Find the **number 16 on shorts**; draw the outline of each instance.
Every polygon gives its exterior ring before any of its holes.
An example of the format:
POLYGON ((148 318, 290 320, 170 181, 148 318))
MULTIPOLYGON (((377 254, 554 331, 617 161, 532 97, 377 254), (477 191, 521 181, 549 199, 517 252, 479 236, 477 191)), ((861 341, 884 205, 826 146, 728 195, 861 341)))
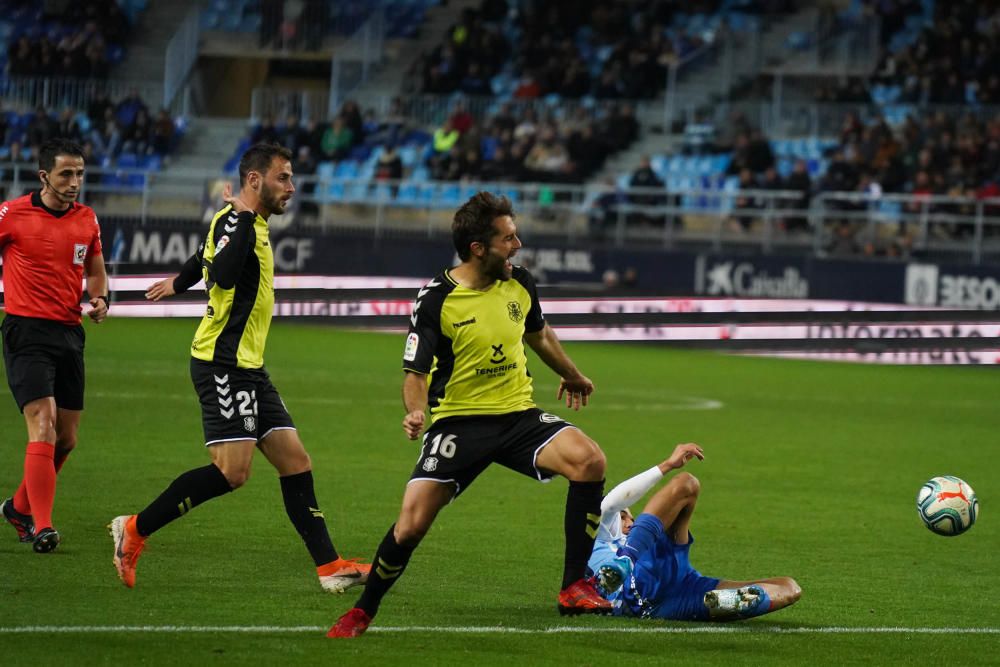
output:
POLYGON ((429 443, 430 448, 426 455, 420 454, 423 460, 422 469, 427 472, 432 472, 436 470, 438 466, 438 456, 447 459, 453 458, 456 452, 457 448, 456 436, 452 434, 446 434, 438 433, 428 440, 430 433, 424 435, 424 444, 423 448, 427 448, 429 443))

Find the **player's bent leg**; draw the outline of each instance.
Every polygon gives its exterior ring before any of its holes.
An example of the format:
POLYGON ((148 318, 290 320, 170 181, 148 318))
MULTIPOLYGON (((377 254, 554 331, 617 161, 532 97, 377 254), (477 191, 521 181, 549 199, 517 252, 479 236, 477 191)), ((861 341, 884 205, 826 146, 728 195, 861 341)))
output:
POLYGON ((377 613, 382 599, 403 573, 415 549, 427 532, 442 508, 450 502, 457 488, 451 483, 427 480, 411 480, 405 491, 401 511, 397 521, 387 532, 376 552, 369 577, 361 596, 353 608, 343 615, 331 628, 327 636, 333 638, 352 638, 363 634, 377 613))
POLYGON ((114 518, 108 527, 114 546, 113 562, 120 580, 129 588, 134 588, 136 575, 136 564, 138 559, 145 547, 145 538, 139 534, 136 528, 136 515, 128 516, 124 515, 114 518))
POLYGON ((571 481, 603 481, 606 467, 606 458, 599 445, 577 428, 571 427, 561 431, 547 444, 539 452, 536 459, 536 466, 541 470, 560 475, 571 481))
POLYGON ((245 484, 249 479, 256 440, 243 439, 213 444, 209 447, 212 463, 222 472, 232 489, 236 490, 245 484))
POLYGON ((541 470, 562 475, 569 480, 564 519, 565 545, 563 580, 556 607, 561 615, 572 615, 584 613, 606 614, 611 612, 612 606, 596 589, 593 581, 584 578, 600 519, 600 508, 603 492, 606 461, 604 454, 596 443, 577 428, 566 428, 558 433, 536 456, 536 466, 541 470))
POLYGON ((400 544, 415 549, 432 525, 441 509, 451 502, 456 490, 452 483, 427 480, 413 480, 407 484, 399 516, 393 531, 393 537, 400 544))
POLYGON ((341 593, 352 587, 364 584, 367 580, 371 565, 356 560, 341 558, 332 542, 326 522, 316 497, 310 458, 294 427, 269 429, 257 446, 278 472, 286 514, 305 544, 313 559, 319 581, 324 591, 335 593, 341 593))
POLYGON ((668 483, 657 491, 644 507, 643 512, 657 516, 663 525, 665 530, 675 544, 687 544, 691 520, 700 491, 700 484, 696 477, 686 472, 682 472, 670 479, 668 483))
POLYGON ((750 618, 767 614, 792 605, 801 598, 801 588, 795 580, 787 576, 751 581, 741 581, 721 580, 715 590, 706 593, 704 600, 710 619, 714 621, 726 621, 750 618))
POLYGON ((255 441, 245 439, 212 445, 210 451, 214 463, 182 473, 156 498, 138 514, 117 516, 108 526, 114 545, 113 562, 119 577, 128 588, 134 587, 136 563, 145 546, 146 538, 173 521, 183 516, 195 507, 213 498, 229 493, 246 481, 254 450, 255 441))

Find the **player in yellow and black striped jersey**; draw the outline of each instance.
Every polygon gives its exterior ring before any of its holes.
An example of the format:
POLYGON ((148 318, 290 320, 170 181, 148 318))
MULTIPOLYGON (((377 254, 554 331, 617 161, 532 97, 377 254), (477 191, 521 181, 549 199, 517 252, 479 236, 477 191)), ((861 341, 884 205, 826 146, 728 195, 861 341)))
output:
POLYGON ((594 384, 576 368, 544 319, 533 279, 528 271, 510 263, 520 246, 510 201, 481 191, 457 210, 452 227, 453 239, 461 264, 443 272, 419 291, 411 317, 403 361, 404 432, 415 440, 424 428, 428 408, 433 422, 424 435, 421 455, 407 485, 398 521, 390 528, 376 552, 372 574, 358 603, 332 627, 329 637, 356 637, 365 631, 390 587, 403 572, 413 552, 444 505, 463 492, 493 462, 544 482, 559 474, 569 480, 564 527, 566 539, 565 566, 557 605, 561 614, 610 613, 611 606, 584 576, 599 522, 606 460, 600 448, 577 427, 534 406, 525 343, 561 378, 558 394, 573 409, 586 405, 594 384))
POLYGON ((305 543, 315 563, 322 588, 335 593, 365 581, 369 566, 340 558, 333 545, 315 495, 310 460, 280 396, 264 367, 264 352, 274 306, 274 263, 268 228, 269 216, 283 213, 293 191, 290 151, 276 145, 256 144, 243 155, 240 164, 240 196, 233 196, 228 185, 223 196, 228 205, 214 216, 206 238, 178 276, 151 285, 146 297, 155 300, 185 291, 204 278, 209 302, 192 344, 191 375, 201 403, 206 445, 213 461, 210 465, 183 473, 140 514, 115 518, 110 528, 115 542, 115 564, 123 581, 131 588, 135 581, 135 563, 149 535, 204 502, 241 486, 247 480, 254 451, 259 447, 271 464, 278 470, 286 512, 305 543))

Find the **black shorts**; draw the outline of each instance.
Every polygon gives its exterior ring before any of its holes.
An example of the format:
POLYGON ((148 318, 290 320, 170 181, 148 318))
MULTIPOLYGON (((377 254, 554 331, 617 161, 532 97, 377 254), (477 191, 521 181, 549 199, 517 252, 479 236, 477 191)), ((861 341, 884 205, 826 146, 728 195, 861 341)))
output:
POLYGON ((425 434, 420 456, 409 481, 430 480, 455 483, 457 497, 492 463, 497 463, 515 471, 542 481, 548 481, 553 476, 538 469, 535 463, 539 451, 562 430, 575 427, 561 418, 536 408, 503 415, 465 416, 444 418, 434 423, 425 434))
POLYGON ((17 405, 22 412, 26 404, 36 399, 54 396, 57 407, 70 410, 84 410, 84 354, 85 334, 82 325, 68 325, 50 320, 8 314, 0 325, 3 341, 3 353, 8 383, 17 405))
POLYGON ((216 364, 193 358, 190 366, 192 380, 201 404, 205 446, 239 440, 261 440, 274 430, 294 430, 295 426, 277 390, 273 385, 265 369, 241 369, 216 364))

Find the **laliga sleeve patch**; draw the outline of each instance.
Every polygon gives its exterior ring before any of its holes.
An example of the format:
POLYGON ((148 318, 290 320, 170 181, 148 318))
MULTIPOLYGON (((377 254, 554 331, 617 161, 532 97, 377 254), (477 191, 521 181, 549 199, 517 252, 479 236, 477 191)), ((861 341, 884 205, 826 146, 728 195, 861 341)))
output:
POLYGON ((407 338, 404 354, 404 360, 409 361, 415 361, 416 356, 419 345, 419 337, 417 333, 410 333, 407 338))
POLYGON ((215 251, 216 255, 222 251, 228 244, 230 240, 229 235, 223 235, 219 240, 216 246, 215 251))

